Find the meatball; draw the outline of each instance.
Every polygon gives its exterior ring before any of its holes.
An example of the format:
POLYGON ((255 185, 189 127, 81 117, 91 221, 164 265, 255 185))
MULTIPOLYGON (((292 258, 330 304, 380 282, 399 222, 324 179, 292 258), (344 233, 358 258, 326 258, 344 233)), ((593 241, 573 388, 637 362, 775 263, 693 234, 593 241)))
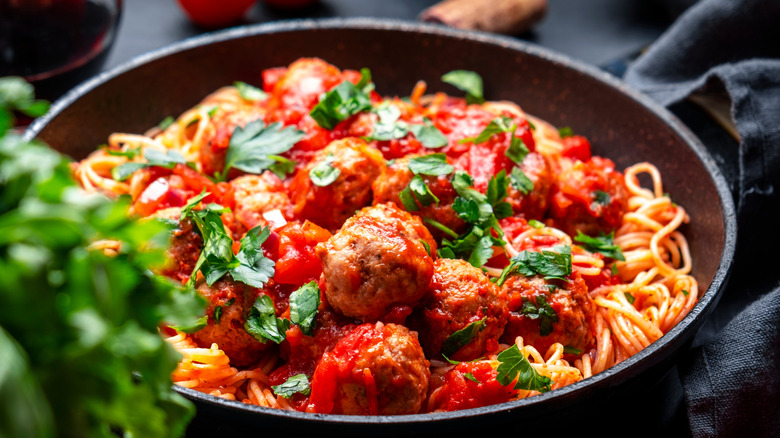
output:
POLYGON ((436 244, 431 235, 419 219, 400 209, 391 203, 365 208, 346 221, 343 227, 326 242, 317 245, 316 252, 323 264, 324 292, 330 305, 341 314, 366 321, 378 319, 399 305, 415 306, 428 290, 434 270, 434 262, 430 254, 436 254, 436 244))
POLYGON ((595 235, 601 232, 607 234, 621 225, 623 215, 627 208, 627 192, 623 175, 614 169, 614 163, 607 159, 594 157, 586 162, 561 158, 558 163, 561 168, 553 192, 550 215, 556 226, 571 235, 576 235, 578 230, 589 235, 595 235))
POLYGON ((278 79, 270 93, 269 107, 277 107, 292 108, 299 107, 309 110, 317 104, 321 95, 341 83, 343 79, 342 72, 336 67, 318 58, 301 58, 291 64, 285 73, 278 79))
POLYGON ((528 277, 517 275, 509 277, 503 286, 508 298, 509 306, 509 318, 501 341, 512 344, 517 336, 522 336, 525 344, 532 345, 543 354, 554 342, 585 351, 590 346, 594 339, 591 328, 594 309, 584 281, 576 272, 569 277, 570 283, 557 282, 555 288, 540 276, 528 277), (548 314, 550 308, 555 312, 555 318, 548 314))
POLYGON ((356 328, 339 341, 331 351, 325 354, 316 369, 312 380, 311 405, 318 413, 377 415, 390 415, 413 414, 419 412, 427 395, 430 377, 429 363, 425 357, 415 334, 402 325, 377 323, 365 324, 356 328))
POLYGON ((423 301, 423 306, 413 315, 411 324, 420 334, 420 340, 428 357, 436 357, 443 353, 456 360, 462 361, 475 359, 486 352, 497 351, 498 341, 504 330, 508 315, 506 293, 498 287, 479 269, 462 260, 452 259, 438 259, 435 263, 435 269, 429 293, 423 301), (484 327, 475 331, 469 343, 454 351, 442 351, 444 343, 453 333, 484 319, 484 327))
POLYGON ((192 335, 194 339, 201 347, 208 348, 214 342, 231 358, 231 364, 235 366, 247 366, 253 364, 259 359, 262 352, 267 348, 267 344, 257 340, 244 330, 244 325, 248 314, 255 301, 262 293, 257 289, 233 280, 227 275, 210 286, 203 282, 197 287, 197 292, 207 300, 208 304, 207 309, 208 323, 204 328, 192 335))
POLYGON ((508 189, 508 198, 506 199, 512 207, 515 214, 521 215, 527 219, 531 219, 542 220, 549 206, 549 201, 551 189, 554 183, 554 177, 546 160, 541 154, 534 152, 530 152, 525 158, 522 163, 518 166, 533 184, 533 188, 529 193, 524 193, 518 190, 511 184, 508 189))
POLYGON ((497 380, 497 370, 492 361, 485 360, 470 362, 462 362, 458 364, 444 375, 441 382, 432 392, 427 410, 432 411, 442 410, 449 411, 468 409, 503 403, 511 400, 516 396, 518 391, 513 388, 514 383, 506 386, 500 384, 497 380))
MULTIPOLYGON (((162 274, 173 279, 178 280, 184 283, 188 281, 198 261, 203 245, 203 240, 197 228, 190 219, 180 221, 178 229, 174 230, 171 240, 171 243, 167 250, 168 264, 162 269, 162 274)), ((179 213, 181 208, 176 208, 179 213)))
POLYGON ((272 172, 267 171, 260 175, 245 175, 232 180, 230 184, 234 191, 235 205, 233 211, 237 224, 241 229, 240 231, 245 232, 259 225, 266 225, 267 221, 262 217, 263 213, 279 209, 287 219, 291 216, 291 204, 282 181, 272 172))
MULTIPOLYGON (((431 219, 441 223, 459 234, 465 230, 465 222, 458 217, 452 206, 457 195, 450 181, 448 176, 435 176, 421 175, 422 179, 434 195, 439 199, 439 203, 433 203, 427 206, 417 203, 419 210, 411 213, 424 219, 431 219)), ((403 205, 399 196, 400 192, 408 186, 414 175, 408 167, 411 156, 397 160, 386 168, 374 182, 372 187, 374 204, 393 202, 399 207, 403 205)), ((446 235, 436 228, 430 227, 432 233, 438 240, 446 235)))
POLYGON ((313 160, 297 173, 291 186, 291 193, 294 203, 294 213, 299 217, 307 219, 327 229, 336 230, 356 211, 370 204, 372 199, 371 184, 382 172, 385 167, 384 159, 377 150, 369 147, 363 140, 356 138, 346 138, 332 142, 314 156, 313 160), (337 169, 339 173, 336 180, 325 186, 316 185, 311 181, 310 172, 316 167, 321 166, 326 163, 331 167, 337 169))

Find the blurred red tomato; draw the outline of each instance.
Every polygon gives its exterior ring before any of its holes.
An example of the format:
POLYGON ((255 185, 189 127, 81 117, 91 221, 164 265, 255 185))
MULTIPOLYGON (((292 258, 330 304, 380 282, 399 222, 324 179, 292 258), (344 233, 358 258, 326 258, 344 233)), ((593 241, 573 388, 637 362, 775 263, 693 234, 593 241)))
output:
POLYGON ((257 0, 177 0, 179 4, 193 23, 203 27, 212 28, 222 27, 236 23, 243 18, 250 7, 255 4, 257 0))

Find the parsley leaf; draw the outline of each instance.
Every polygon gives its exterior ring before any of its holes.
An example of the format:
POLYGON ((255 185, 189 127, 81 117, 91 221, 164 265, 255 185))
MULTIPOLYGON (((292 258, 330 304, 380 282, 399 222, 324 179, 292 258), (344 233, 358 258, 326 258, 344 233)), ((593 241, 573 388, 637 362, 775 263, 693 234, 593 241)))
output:
POLYGON ((546 300, 545 295, 542 294, 535 296, 535 303, 527 298, 523 297, 520 313, 534 320, 539 320, 540 326, 540 336, 548 336, 553 330, 552 324, 558 322, 559 319, 557 314, 550 304, 546 300))
POLYGON ((518 167, 514 167, 510 175, 510 180, 511 184, 514 188, 520 192, 525 195, 529 194, 533 190, 534 186, 533 181, 518 167))
POLYGON ((241 98, 247 101, 253 102, 265 100, 267 98, 267 94, 261 89, 240 81, 236 81, 234 84, 241 98))
POLYGON ((144 149, 144 157, 148 162, 129 162, 112 168, 111 172, 113 179, 120 181, 124 181, 133 173, 141 169, 154 166, 157 167, 172 168, 177 164, 185 164, 186 160, 177 150, 169 149, 164 152, 151 148, 144 149))
POLYGON ((683 296, 689 296, 690 292, 687 290, 683 289, 681 292, 685 295, 683 296))
POLYGON ((454 167, 447 163, 445 154, 441 153, 436 153, 422 156, 414 157, 409 160, 408 168, 416 175, 422 174, 434 176, 447 175, 454 171, 454 167))
POLYGON ((443 342, 441 350, 442 354, 446 356, 450 356, 471 342, 476 335, 484 329, 486 325, 487 318, 486 316, 481 319, 468 324, 464 328, 457 331, 452 334, 443 342))
POLYGON ((262 295, 257 298, 252 307, 244 325, 245 331, 258 341, 265 342, 269 340, 279 344, 286 338, 286 332, 290 325, 290 320, 275 317, 274 305, 272 299, 266 295, 262 295))
POLYGON ((212 315, 214 320, 217 325, 220 323, 222 312, 223 314, 223 307, 221 306, 216 306, 213 311, 213 315, 212 315))
POLYGON ((517 164, 521 164, 530 151, 521 138, 514 136, 517 126, 509 116, 502 116, 494 119, 489 123, 477 137, 473 138, 466 138, 461 140, 460 143, 471 142, 478 144, 486 142, 495 135, 503 133, 511 133, 510 145, 504 155, 517 164))
POLYGON ((564 346, 564 353, 578 356, 582 354, 583 350, 570 346, 566 345, 568 346, 564 346))
POLYGON ((479 384, 481 383, 472 373, 468 372, 464 374, 464 376, 466 379, 479 384))
POLYGON ((532 228, 539 229, 543 228, 545 225, 545 224, 537 220, 532 219, 528 221, 528 225, 532 227, 532 228))
POLYGON ((184 333, 191 334, 195 333, 207 326, 207 316, 204 315, 196 320, 189 324, 177 325, 168 326, 176 330, 184 333))
POLYGON ((433 149, 447 146, 448 140, 446 136, 437 128, 436 128, 428 118, 423 118, 423 124, 414 124, 410 126, 410 129, 416 138, 424 147, 433 149))
POLYGON ((283 384, 272 386, 272 390, 277 395, 289 399, 296 393, 300 393, 305 396, 311 394, 311 388, 307 376, 304 374, 299 374, 289 377, 283 384))
POLYGON ((534 369, 529 361, 516 345, 514 345, 498 354, 497 358, 500 363, 497 369, 497 379, 500 384, 507 386, 517 379, 514 389, 532 390, 540 392, 546 392, 550 390, 553 381, 546 376, 542 376, 534 369))
POLYGON ((13 126, 13 115, 11 110, 17 110, 31 117, 37 117, 45 114, 48 110, 49 106, 48 102, 41 100, 34 100, 34 87, 19 77, 10 76, 0 78, 0 136, 13 126))
POLYGON ((405 137, 409 132, 410 128, 408 123, 404 121, 399 121, 401 114, 400 110, 396 106, 389 104, 383 104, 375 110, 379 118, 373 129, 372 133, 369 137, 371 140, 386 141, 405 137))
POLYGON ((161 120, 157 126, 160 130, 164 131, 165 130, 172 125, 175 121, 175 120, 172 116, 168 116, 161 120))
POLYGON ((337 180, 341 173, 341 170, 331 165, 336 160, 332 153, 329 153, 325 159, 312 168, 309 172, 310 179, 315 185, 323 187, 331 184, 337 180))
POLYGON ((603 254, 605 256, 616 260, 625 261, 625 257, 620 247, 614 244, 614 231, 607 235, 600 232, 598 237, 591 237, 578 230, 578 235, 573 239, 577 242, 583 244, 584 248, 591 252, 595 252, 603 254))
POLYGON ((466 102, 469 104, 480 104, 485 102, 483 90, 483 82, 481 76, 475 72, 464 70, 454 70, 443 75, 440 79, 444 82, 454 86, 459 89, 467 93, 466 98, 466 102))
POLYGON ((516 164, 521 164, 530 152, 530 151, 520 137, 516 137, 513 135, 510 142, 510 146, 505 153, 505 157, 506 156, 516 164))
POLYGON ((310 116, 317 122, 320 127, 330 130, 334 129, 338 123, 358 113, 372 108, 370 97, 370 93, 373 89, 373 84, 371 84, 371 75, 369 69, 361 69, 362 76, 359 83, 355 85, 346 80, 325 94, 311 111, 310 116))
POLYGON ((522 275, 529 277, 537 274, 544 276, 544 280, 553 279, 567 280, 563 277, 572 274, 571 247, 567 245, 559 245, 552 248, 553 251, 545 250, 538 252, 534 252, 525 250, 511 258, 511 262, 503 271, 496 284, 501 287, 508 277, 516 272, 522 275))
POLYGON ((433 203, 439 203, 439 198, 432 193, 420 175, 415 175, 406 188, 399 193, 399 197, 404 205, 406 210, 412 212, 420 210, 415 201, 415 199, 423 206, 427 206, 433 203))
POLYGON ((248 173, 260 174, 265 170, 271 168, 274 164, 286 160, 278 155, 288 151, 305 136, 305 132, 293 127, 284 127, 280 121, 267 126, 262 120, 256 120, 243 127, 237 126, 231 136, 225 159, 225 165, 223 171, 217 175, 217 179, 224 181, 230 169, 236 168, 248 173))
POLYGON ((292 293, 289 298, 290 318, 292 323, 298 325, 303 333, 308 336, 312 336, 316 323, 316 316, 320 301, 320 290, 315 280, 305 284, 292 293))
POLYGON ((599 206, 606 206, 611 203, 611 199, 610 195, 606 192, 600 190, 596 190, 592 192, 593 200, 594 200, 591 206, 591 210, 597 210, 599 206))
POLYGON ((233 262, 230 265, 229 271, 234 280, 239 281, 251 286, 259 288, 266 284, 270 278, 274 275, 274 261, 265 257, 261 246, 270 235, 270 230, 267 226, 263 228, 257 226, 246 233, 240 242, 241 247, 233 262), (236 260, 238 263, 236 267, 236 260))
POLYGON ((561 138, 564 138, 573 136, 573 132, 571 128, 567 126, 566 127, 562 127, 558 128, 558 132, 561 138))
POLYGON ((624 295, 627 301, 632 305, 633 305, 635 301, 635 297, 630 293, 628 292, 624 292, 624 295))

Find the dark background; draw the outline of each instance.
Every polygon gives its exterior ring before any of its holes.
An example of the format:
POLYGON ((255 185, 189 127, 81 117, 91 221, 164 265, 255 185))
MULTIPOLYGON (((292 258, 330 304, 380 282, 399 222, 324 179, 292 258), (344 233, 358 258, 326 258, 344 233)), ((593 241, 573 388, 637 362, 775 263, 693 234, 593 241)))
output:
MULTIPOLYGON (((627 62, 636 57, 671 24, 680 8, 668 6, 663 0, 549 0, 547 15, 534 29, 517 37, 600 67, 620 77, 627 62)), ((605 416, 582 430, 582 424, 572 425, 571 433, 577 429, 610 436, 626 435, 643 436, 665 434, 673 436, 690 436, 678 372, 675 367, 663 378, 633 389, 630 394, 605 403, 603 409, 605 416)), ((191 24, 174 0, 126 0, 117 39, 104 68, 109 69, 143 53, 208 31, 191 24)), ((243 24, 261 23, 283 19, 328 17, 378 17, 415 20, 421 11, 437 1, 431 0, 321 0, 317 5, 297 11, 282 11, 269 8, 261 1, 251 9, 243 24)), ((734 172, 726 163, 736 144, 723 130, 696 107, 683 103, 671 108, 711 149, 727 177, 734 172)), ((704 335, 714 333, 733 313, 727 296, 723 299, 718 310, 702 331, 704 335)), ((550 425, 550 431, 569 432, 565 418, 561 425, 550 425)), ((187 437, 199 436, 197 428, 191 428, 187 437)))

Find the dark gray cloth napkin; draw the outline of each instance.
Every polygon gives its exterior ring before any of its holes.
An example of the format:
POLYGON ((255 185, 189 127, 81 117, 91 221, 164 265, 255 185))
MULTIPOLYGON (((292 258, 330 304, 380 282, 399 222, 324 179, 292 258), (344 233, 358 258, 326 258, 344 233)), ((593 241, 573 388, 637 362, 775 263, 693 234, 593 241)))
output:
POLYGON ((693 92, 725 90, 731 99, 732 116, 740 135, 736 163, 721 162, 725 175, 730 176, 738 212, 738 245, 733 273, 721 304, 696 341, 694 347, 679 367, 692 436, 780 436, 780 258, 777 254, 780 247, 780 0, 702 0, 686 11, 665 34, 648 49, 626 72, 625 80, 661 103, 670 106, 684 100, 693 92))

